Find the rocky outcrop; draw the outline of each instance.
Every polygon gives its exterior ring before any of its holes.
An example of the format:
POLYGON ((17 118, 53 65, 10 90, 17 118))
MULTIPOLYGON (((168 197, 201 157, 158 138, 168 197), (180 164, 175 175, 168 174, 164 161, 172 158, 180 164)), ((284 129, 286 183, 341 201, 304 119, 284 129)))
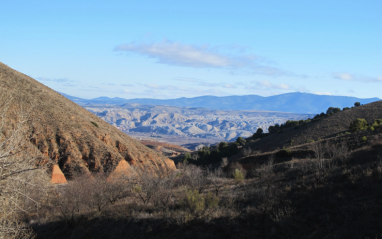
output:
POLYGON ((57 165, 68 180, 78 174, 93 172, 100 172, 111 173, 126 162, 130 166, 134 165, 134 169, 152 173, 161 169, 172 170, 176 167, 171 160, 141 144, 116 128, 98 117, 49 88, 31 78, 0 63, 0 93, 11 94, 12 106, 31 109, 28 134, 29 143, 39 150, 42 157, 57 165))

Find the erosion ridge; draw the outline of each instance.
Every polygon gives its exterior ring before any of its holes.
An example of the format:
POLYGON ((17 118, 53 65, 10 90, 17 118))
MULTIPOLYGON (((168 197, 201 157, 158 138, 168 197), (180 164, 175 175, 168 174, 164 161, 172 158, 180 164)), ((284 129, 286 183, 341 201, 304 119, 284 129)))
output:
POLYGON ((148 148, 98 117, 56 92, 28 76, 10 68, 4 64, 0 62, 0 90, 2 94, 10 94, 12 98, 11 107, 33 107, 30 116, 33 123, 29 125, 29 131, 30 143, 39 150, 46 162, 52 161, 59 166, 66 178, 71 178, 79 173, 84 173, 104 171, 109 173, 113 171, 122 160, 128 161, 128 166, 151 173, 161 169, 176 169, 173 161, 148 148))
POLYGON ((166 106, 155 105, 133 104, 128 103, 120 106, 114 105, 84 105, 84 108, 95 114, 109 123, 117 127, 124 132, 149 133, 211 139, 218 141, 227 141, 236 139, 238 137, 250 137, 260 126, 264 129, 271 125, 278 123, 283 123, 288 120, 296 120, 315 116, 311 114, 299 114, 283 112, 262 111, 252 110, 244 111, 210 110, 212 109, 166 106))

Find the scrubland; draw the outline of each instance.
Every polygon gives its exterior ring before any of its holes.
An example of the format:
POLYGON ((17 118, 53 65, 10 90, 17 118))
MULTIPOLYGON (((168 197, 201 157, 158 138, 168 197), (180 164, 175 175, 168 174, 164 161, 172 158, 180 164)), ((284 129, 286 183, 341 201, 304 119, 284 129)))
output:
POLYGON ((382 234, 382 190, 382 131, 363 132, 337 137, 292 148, 291 154, 283 154, 278 150, 264 153, 254 152, 234 162, 224 158, 219 164, 202 167, 185 163, 179 163, 175 171, 158 171, 154 174, 137 173, 128 175, 124 174, 111 178, 105 174, 79 175, 65 185, 38 187, 44 194, 36 199, 35 206, 18 212, 19 218, 26 225, 40 238, 181 238, 251 238, 255 237, 266 238, 380 238, 382 234), (368 140, 360 140, 364 135, 368 140))

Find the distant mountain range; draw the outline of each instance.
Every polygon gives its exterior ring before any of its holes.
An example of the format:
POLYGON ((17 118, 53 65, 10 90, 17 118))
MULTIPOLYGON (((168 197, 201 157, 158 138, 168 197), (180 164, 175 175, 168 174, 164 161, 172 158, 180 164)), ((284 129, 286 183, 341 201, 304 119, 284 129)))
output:
POLYGON ((221 110, 260 110, 286 112, 308 114, 315 114, 325 112, 330 107, 338 107, 340 108, 353 106, 355 102, 360 102, 361 104, 365 104, 381 100, 378 98, 371 98, 363 99, 354 97, 340 96, 317 95, 306 93, 294 92, 296 93, 290 93, 266 97, 255 95, 218 97, 216 96, 203 96, 191 98, 166 99, 168 100, 143 98, 131 99, 100 97, 92 99, 83 99, 62 93, 61 94, 67 98, 81 105, 92 104, 101 104, 120 105, 128 103, 136 103, 150 105, 163 105, 181 107, 200 107, 208 109, 221 110))

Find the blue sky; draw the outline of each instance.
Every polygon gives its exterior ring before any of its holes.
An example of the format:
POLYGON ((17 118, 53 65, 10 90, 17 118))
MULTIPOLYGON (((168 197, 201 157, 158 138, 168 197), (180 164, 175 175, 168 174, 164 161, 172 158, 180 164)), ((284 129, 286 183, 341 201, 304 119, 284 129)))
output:
POLYGON ((359 1, 355 0, 319 0, 217 1, 213 0, 205 1, 85 1, 23 1, 2 1, 0 19, 0 61, 15 69, 28 75, 57 91, 84 98, 93 98, 101 96, 129 98, 172 98, 208 95, 222 96, 255 94, 265 96, 299 91, 320 94, 345 95, 363 98, 376 97, 382 98, 382 0, 359 1))

